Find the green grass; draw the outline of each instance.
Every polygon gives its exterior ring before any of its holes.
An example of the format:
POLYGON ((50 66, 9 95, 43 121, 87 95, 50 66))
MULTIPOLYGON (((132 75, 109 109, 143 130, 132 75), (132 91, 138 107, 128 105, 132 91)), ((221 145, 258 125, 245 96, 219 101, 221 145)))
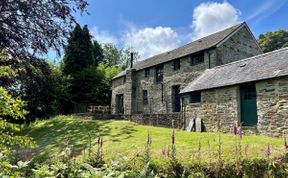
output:
MULTIPOLYGON (((38 121, 23 130, 21 134, 33 137, 38 146, 35 151, 36 155, 44 158, 48 158, 61 152, 65 146, 64 142, 65 137, 70 139, 69 143, 80 157, 87 153, 88 139, 88 131, 92 136, 92 145, 96 147, 97 136, 100 131, 104 139, 104 160, 109 161, 114 160, 122 156, 132 156, 144 150, 146 141, 147 133, 149 131, 152 137, 152 155, 154 159, 161 160, 165 159, 161 153, 163 148, 171 144, 171 137, 172 129, 148 126, 144 126, 134 123, 126 121, 110 120, 82 120, 68 116, 59 116, 48 120, 38 121)), ((219 148, 219 135, 221 138, 221 146, 224 160, 229 161, 237 158, 240 153, 236 150, 236 146, 239 142, 239 138, 231 134, 217 133, 200 133, 188 132, 180 130, 176 130, 176 142, 177 158, 184 163, 197 159, 199 142, 201 146, 201 161, 212 161, 217 159, 219 148), (210 145, 210 151, 208 151, 208 141, 210 145)), ((271 158, 284 153, 283 138, 275 138, 251 135, 252 136, 243 136, 242 143, 242 153, 243 157, 254 158, 265 157, 266 150, 269 143, 271 150, 271 158)))

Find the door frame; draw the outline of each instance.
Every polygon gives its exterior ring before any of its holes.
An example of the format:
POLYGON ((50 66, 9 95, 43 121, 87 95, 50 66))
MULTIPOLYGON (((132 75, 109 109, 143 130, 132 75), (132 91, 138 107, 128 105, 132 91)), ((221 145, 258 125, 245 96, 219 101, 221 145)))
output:
POLYGON ((239 120, 241 126, 242 125, 245 127, 256 127, 258 123, 258 117, 257 100, 257 96, 256 83, 252 82, 253 83, 246 83, 239 86, 239 110, 240 116, 239 120), (253 119, 255 119, 254 123, 250 125, 249 123, 247 124, 244 123, 246 119, 246 123, 247 121, 247 117, 245 120, 244 112, 245 114, 244 106, 242 105, 246 104, 242 101, 244 100, 243 97, 254 97, 253 100, 255 101, 251 101, 254 106, 253 105, 255 115, 253 114, 255 118, 253 119), (249 87, 253 88, 255 96, 243 96, 243 95, 248 93, 244 93, 245 91, 245 89, 249 88, 249 87))
POLYGON ((181 112, 181 102, 180 87, 182 86, 178 85, 173 85, 172 88, 172 111, 175 112, 181 112), (176 104, 176 89, 178 89, 178 93, 179 103, 177 102, 176 104), (176 105, 177 103, 178 107, 176 105))
POLYGON ((124 114, 124 94, 117 94, 116 97, 116 113, 119 114, 124 114), (120 109, 120 103, 122 103, 122 107, 120 109))

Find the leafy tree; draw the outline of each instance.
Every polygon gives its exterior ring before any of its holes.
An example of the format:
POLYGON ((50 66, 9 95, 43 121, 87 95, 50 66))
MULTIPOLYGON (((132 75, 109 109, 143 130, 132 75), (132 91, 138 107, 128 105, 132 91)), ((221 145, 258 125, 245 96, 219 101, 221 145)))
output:
POLYGON ((104 44, 103 49, 104 59, 104 63, 108 65, 109 66, 117 65, 121 67, 123 69, 127 68, 130 64, 131 52, 133 53, 133 59, 135 63, 139 58, 140 57, 138 52, 132 48, 121 48, 119 49, 114 45, 110 43, 107 44, 104 44))
POLYGON ((33 0, 0 0, 0 49, 5 49, 17 54, 23 54, 27 57, 36 53, 47 53, 50 48, 54 48, 60 55, 60 52, 65 43, 70 31, 75 25, 76 21, 73 15, 78 11, 82 12, 86 12, 86 8, 88 4, 85 0, 47 0, 43 1, 33 0))
MULTIPOLYGON (((20 147, 29 146, 35 146, 31 138, 23 136, 20 136, 16 133, 20 130, 19 126, 8 122, 5 118, 9 118, 18 119, 22 118, 23 119, 27 111, 23 109, 26 103, 19 98, 13 98, 4 87, 0 87, 0 144, 0 173, 4 175, 10 173, 11 169, 9 162, 10 162, 10 157, 13 153, 16 146, 20 147)), ((16 76, 16 72, 12 70, 10 66, 0 66, 0 76, 4 76, 12 78, 16 76)), ((6 59, 2 56, 0 60, 4 60, 6 59)))
POLYGON ((110 43, 106 43, 108 44, 104 44, 103 48, 104 62, 105 64, 109 66, 118 65, 120 63, 121 55, 122 51, 117 49, 117 48, 114 44, 110 43))
POLYGON ((279 49, 284 47, 288 47, 288 31, 286 30, 277 30, 279 31, 272 32, 268 32, 265 34, 260 34, 257 40, 261 47, 263 51, 263 52, 267 52, 279 49))

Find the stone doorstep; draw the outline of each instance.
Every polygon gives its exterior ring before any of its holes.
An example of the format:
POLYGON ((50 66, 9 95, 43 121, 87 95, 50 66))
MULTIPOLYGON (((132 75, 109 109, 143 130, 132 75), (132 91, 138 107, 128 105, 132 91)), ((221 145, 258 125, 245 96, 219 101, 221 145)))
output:
POLYGON ((259 133, 257 127, 258 126, 242 126, 243 133, 249 135, 254 134, 258 134, 259 133))

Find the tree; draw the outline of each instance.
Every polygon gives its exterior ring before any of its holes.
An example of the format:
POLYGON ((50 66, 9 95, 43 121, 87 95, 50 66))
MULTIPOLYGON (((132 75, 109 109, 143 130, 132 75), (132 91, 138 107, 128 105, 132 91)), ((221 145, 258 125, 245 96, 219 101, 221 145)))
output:
POLYGON ((104 44, 103 48, 104 62, 106 64, 109 66, 118 65, 120 61, 121 55, 121 50, 118 50, 116 46, 115 45, 111 43, 106 43, 108 44, 104 44))
POLYGON ((279 31, 272 32, 268 32, 265 34, 260 34, 257 40, 261 47, 263 51, 263 52, 267 52, 279 49, 284 47, 288 47, 288 31, 286 30, 277 30, 279 31))
POLYGON ((103 50, 100 44, 95 40, 93 42, 93 50, 92 48, 93 53, 93 57, 97 66, 102 62, 103 62, 104 57, 103 52, 103 50))
MULTIPOLYGON (((19 126, 11 123, 7 122, 7 118, 19 119, 24 117, 28 112, 22 108, 25 106, 25 102, 20 99, 19 97, 15 98, 11 96, 5 88, 0 87, 0 144, 0 171, 3 175, 10 173, 11 169, 10 163, 10 158, 16 148, 16 147, 35 146, 31 138, 25 136, 21 136, 17 133, 20 129, 19 126)), ((10 66, 0 66, 0 76, 2 77, 4 76, 10 78, 14 78, 17 73, 12 70, 10 66)), ((6 57, 3 57, 1 52, 0 62, 6 59, 6 57)))
POLYGON ((59 54, 62 48, 65 44, 71 30, 75 25, 76 21, 73 15, 76 11, 85 12, 88 4, 85 0, 47 0, 43 1, 35 0, 0 0, 0 49, 5 49, 17 54, 21 54, 27 57, 39 53, 47 53, 50 48, 54 48, 59 54))
POLYGON ((87 27, 86 24, 82 30, 79 24, 77 24, 72 33, 68 41, 68 44, 65 50, 65 53, 63 61, 64 61, 63 73, 66 75, 72 75, 70 76, 76 75, 76 73, 81 71, 83 69, 91 65, 95 65, 95 62, 92 50, 93 50, 92 47, 91 36, 87 27))
POLYGON ((130 64, 131 52, 133 53, 133 59, 135 63, 139 58, 140 57, 138 52, 132 48, 121 48, 119 49, 114 45, 110 43, 106 44, 104 44, 103 49, 104 59, 104 63, 109 66, 112 66, 117 65, 121 67, 123 69, 127 68, 129 65, 130 64))

